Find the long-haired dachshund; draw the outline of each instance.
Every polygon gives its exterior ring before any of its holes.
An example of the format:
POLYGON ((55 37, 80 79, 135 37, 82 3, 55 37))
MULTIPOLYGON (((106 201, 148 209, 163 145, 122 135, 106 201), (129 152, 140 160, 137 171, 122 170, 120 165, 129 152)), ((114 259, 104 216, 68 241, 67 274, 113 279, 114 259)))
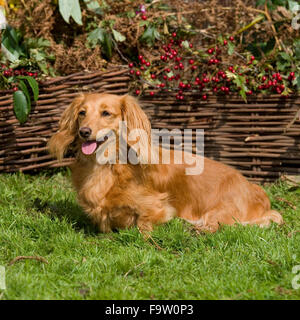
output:
MULTIPOLYGON (((203 157, 204 168, 200 175, 187 175, 185 170, 190 164, 178 164, 172 161, 173 150, 170 164, 142 164, 120 163, 116 150, 117 162, 102 164, 98 161, 97 153, 106 152, 104 146, 109 146, 111 138, 108 134, 105 139, 99 139, 97 135, 99 131, 104 130, 114 133, 114 139, 119 142, 120 128, 120 121, 126 124, 128 134, 132 129, 141 129, 147 133, 146 144, 151 143, 151 125, 146 115, 139 105, 136 99, 128 95, 120 96, 109 94, 102 94, 92 93, 79 95, 64 112, 60 120, 58 132, 53 135, 48 144, 50 152, 59 159, 63 158, 68 149, 72 146, 76 152, 76 161, 71 166, 72 180, 78 195, 78 200, 80 205, 102 232, 109 232, 114 229, 127 228, 136 225, 142 231, 151 231, 154 225, 164 223, 175 217, 183 218, 193 224, 201 230, 213 232, 217 230, 220 224, 231 225, 235 223, 248 224, 256 224, 262 226, 268 226, 271 221, 281 224, 283 220, 280 214, 270 208, 270 201, 262 188, 249 182, 236 170, 221 163, 203 157)), ((143 149, 138 152, 142 155, 143 149)))

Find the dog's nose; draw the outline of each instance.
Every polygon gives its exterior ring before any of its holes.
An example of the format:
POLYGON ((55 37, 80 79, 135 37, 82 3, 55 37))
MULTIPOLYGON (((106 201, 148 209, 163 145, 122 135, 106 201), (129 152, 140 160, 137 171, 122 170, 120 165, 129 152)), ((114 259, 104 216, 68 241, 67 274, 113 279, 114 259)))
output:
POLYGON ((92 130, 90 128, 86 127, 82 127, 81 129, 80 127, 79 133, 81 137, 86 139, 87 138, 91 135, 92 130))

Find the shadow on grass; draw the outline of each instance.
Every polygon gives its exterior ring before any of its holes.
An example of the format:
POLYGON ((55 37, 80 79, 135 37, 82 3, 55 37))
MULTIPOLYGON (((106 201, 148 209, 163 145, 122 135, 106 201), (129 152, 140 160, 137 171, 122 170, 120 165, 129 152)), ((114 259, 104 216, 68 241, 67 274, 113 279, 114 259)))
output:
POLYGON ((33 206, 39 211, 43 213, 48 215, 52 219, 57 218, 62 221, 62 220, 66 220, 72 227, 76 231, 83 231, 87 235, 97 235, 98 233, 97 227, 94 225, 92 223, 88 217, 76 203, 67 200, 63 201, 61 200, 59 201, 45 202, 38 198, 36 198, 33 203, 33 206))

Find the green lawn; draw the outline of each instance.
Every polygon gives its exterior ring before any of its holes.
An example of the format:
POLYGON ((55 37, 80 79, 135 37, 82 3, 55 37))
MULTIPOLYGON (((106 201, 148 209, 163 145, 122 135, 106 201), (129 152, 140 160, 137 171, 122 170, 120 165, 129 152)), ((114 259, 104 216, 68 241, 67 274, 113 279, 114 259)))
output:
POLYGON ((118 233, 100 234, 89 222, 78 206, 69 180, 69 173, 57 170, 55 174, 45 173, 33 176, 21 174, 0 174, 0 265, 6 266, 6 290, 0 290, 0 299, 300 299, 300 289, 293 289, 291 282, 295 276, 292 272, 293 267, 300 264, 300 188, 291 188, 282 182, 267 187, 274 208, 282 212, 286 223, 282 226, 273 225, 265 230, 255 226, 224 227, 215 234, 199 235, 186 223, 178 219, 173 220, 168 224, 156 228, 152 236, 158 246, 154 245, 152 241, 144 241, 137 229, 125 230, 118 233), (41 256, 47 261, 38 261, 33 259, 19 260, 9 264, 15 258, 21 256, 41 256))

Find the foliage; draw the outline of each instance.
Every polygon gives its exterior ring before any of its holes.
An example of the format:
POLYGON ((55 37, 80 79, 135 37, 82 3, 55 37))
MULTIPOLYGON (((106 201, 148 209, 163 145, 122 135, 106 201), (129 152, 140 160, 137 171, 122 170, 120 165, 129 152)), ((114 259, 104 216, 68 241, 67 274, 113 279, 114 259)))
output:
MULTIPOLYGON (((19 71, 23 68, 32 73, 39 72, 38 78, 48 75, 73 73, 82 70, 98 70, 112 64, 118 65, 131 62, 134 67, 136 93, 141 94, 144 89, 151 88, 152 95, 158 90, 177 90, 179 99, 184 97, 184 92, 188 90, 201 90, 205 100, 209 91, 220 94, 239 92, 246 101, 247 96, 259 92, 264 94, 278 93, 284 96, 300 91, 300 42, 299 31, 292 25, 300 11, 297 2, 292 0, 263 0, 229 1, 225 8, 222 0, 189 1, 188 3, 177 0, 167 1, 148 1, 144 3, 139 0, 128 1, 96 0, 29 0, 25 2, 20 0, 8 0, 9 7, 8 22, 10 26, 2 34, 2 50, 0 58, 5 65, 4 70, 19 71), (164 77, 175 78, 178 73, 175 68, 174 58, 164 62, 159 58, 166 53, 164 47, 168 45, 175 32, 175 45, 182 43, 181 54, 183 68, 179 78, 165 81, 164 77), (139 55, 152 66, 141 65, 139 55), (217 63, 209 63, 211 59, 217 60, 217 63), (216 50, 212 53, 208 53, 211 48, 216 50), (203 85, 203 79, 210 80, 203 85), (162 69, 170 69, 166 74, 162 69), (229 41, 230 37, 234 37, 234 41, 229 41), (189 48, 189 44, 193 44, 194 48, 189 48), (189 65, 191 58, 195 62, 189 65), (221 79, 216 83, 213 79, 221 79), (198 19, 200 14, 204 19, 198 19)), ((11 78, 3 75, 0 78, 0 88, 5 89, 15 87, 11 78)))

